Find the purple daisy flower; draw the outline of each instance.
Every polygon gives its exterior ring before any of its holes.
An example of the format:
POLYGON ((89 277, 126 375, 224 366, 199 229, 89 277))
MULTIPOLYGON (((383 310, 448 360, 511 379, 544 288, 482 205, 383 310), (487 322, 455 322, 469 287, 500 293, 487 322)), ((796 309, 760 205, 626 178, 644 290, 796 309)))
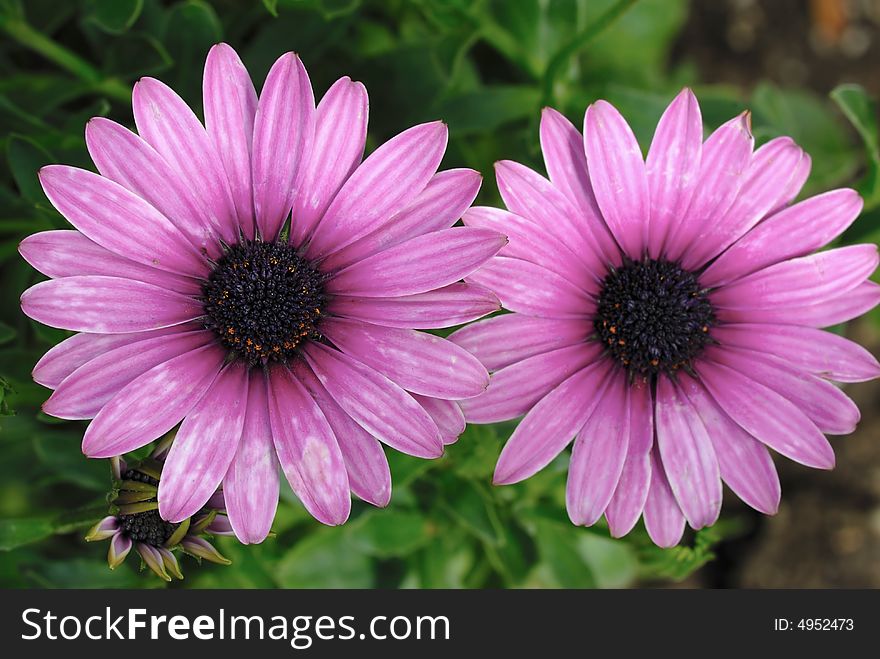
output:
POLYGON ((52 280, 36 284, 22 295, 23 312, 43 324, 80 332, 49 351, 34 368, 34 380, 55 390, 43 407, 48 414, 65 419, 91 419, 82 447, 89 457, 108 457, 135 450, 182 423, 169 454, 158 493, 160 516, 177 523, 198 511, 222 482, 231 524, 241 542, 259 542, 268 534, 279 495, 278 465, 309 513, 325 524, 342 524, 350 514, 350 492, 379 507, 388 504, 391 487, 389 468, 380 442, 411 455, 434 459, 464 430, 464 417, 454 401, 484 392, 489 375, 479 361, 454 343, 417 330, 446 327, 473 320, 500 308, 496 297, 482 286, 460 282, 499 250, 506 239, 493 230, 453 226, 475 198, 482 178, 467 168, 437 172, 446 147, 447 129, 441 121, 416 126, 389 140, 361 163, 367 131, 368 99, 363 85, 344 77, 332 85, 316 108, 308 73, 297 55, 288 52, 272 66, 259 98, 236 52, 222 43, 209 52, 204 73, 205 126, 178 95, 156 79, 144 78, 133 89, 133 111, 139 135, 101 117, 88 122, 85 141, 100 174, 66 166, 48 166, 39 173, 46 195, 77 231, 48 231, 27 238, 19 249, 26 260, 52 280))
POLYGON ((860 417, 856 405, 831 382, 865 381, 880 375, 878 361, 859 345, 820 328, 845 322, 873 308, 880 300, 880 286, 867 280, 879 262, 875 245, 860 245, 813 253, 842 233, 860 213, 863 201, 852 189, 835 190, 789 206, 807 178, 811 160, 789 137, 776 138, 754 151, 748 112, 724 124, 704 140, 700 110, 694 94, 686 88, 668 107, 658 125, 646 161, 627 122, 608 102, 599 101, 587 108, 583 136, 557 111, 545 109, 541 125, 541 144, 550 181, 518 163, 506 161, 496 164, 497 183, 508 211, 475 207, 464 213, 465 225, 506 232, 511 243, 467 281, 494 289, 510 313, 472 324, 449 337, 477 356, 493 374, 487 393, 460 403, 469 422, 490 423, 526 415, 500 454, 493 480, 500 485, 524 480, 546 466, 574 439, 567 485, 567 510, 574 524, 590 526, 604 514, 614 537, 625 535, 642 515, 651 538, 662 547, 679 543, 686 520, 695 530, 713 524, 720 513, 723 480, 744 502, 769 515, 777 510, 781 488, 768 448, 800 463, 825 470, 834 466, 834 453, 825 435, 851 433, 860 417))

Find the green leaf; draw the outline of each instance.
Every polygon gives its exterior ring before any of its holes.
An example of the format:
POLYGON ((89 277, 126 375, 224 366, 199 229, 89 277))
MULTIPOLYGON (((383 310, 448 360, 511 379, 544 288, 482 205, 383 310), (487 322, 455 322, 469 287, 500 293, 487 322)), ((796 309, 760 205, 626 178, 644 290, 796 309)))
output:
POLYGON ((214 9, 203 0, 187 0, 174 6, 167 16, 163 42, 168 52, 175 62, 174 71, 175 78, 172 82, 172 87, 186 100, 195 107, 201 107, 201 84, 205 58, 209 49, 223 38, 222 25, 214 9))
POLYGON ((406 556, 431 540, 431 536, 426 518, 417 513, 398 511, 379 511, 367 513, 351 525, 350 529, 352 546, 368 554, 383 558, 391 557, 406 556))
POLYGON ((114 42, 109 50, 106 60, 106 70, 108 74, 127 79, 135 78, 147 75, 153 75, 166 71, 173 65, 174 61, 162 43, 150 35, 131 33, 124 38, 114 42))
POLYGON ((278 0, 262 0, 264 6, 267 10, 272 16, 277 17, 278 15, 278 0))
POLYGON ((11 135, 7 142, 7 160, 15 182, 23 196, 33 203, 49 203, 39 183, 38 172, 41 167, 50 163, 54 162, 54 158, 39 144, 30 138, 19 135, 11 135))
POLYGON ((92 0, 92 13, 87 19, 102 30, 111 34, 121 34, 127 31, 136 22, 143 8, 143 0, 92 0))
POLYGON ((583 531, 573 526, 567 527, 552 520, 546 520, 535 515, 531 520, 534 530, 534 537, 542 562, 553 576, 558 586, 565 588, 596 588, 596 579, 591 569, 578 550, 577 545, 577 534, 583 531))
POLYGON ((336 527, 317 530, 299 542, 281 558, 277 565, 276 574, 279 584, 285 588, 368 588, 373 585, 371 565, 367 556, 363 553, 352 549, 349 536, 344 528, 336 527))
POLYGON ((451 135, 464 135, 473 133, 490 132, 511 121, 537 116, 540 109, 540 91, 534 86, 495 86, 467 92, 445 100, 438 109, 438 116, 448 123, 451 135))
POLYGON ((0 551, 8 551, 18 547, 40 541, 52 535, 56 529, 52 518, 40 517, 32 518, 10 519, 0 519, 0 551))
POLYGON ((15 329, 6 324, 7 323, 0 322, 0 345, 7 343, 11 341, 15 338, 17 333, 15 329))
POLYGON ((865 199, 866 210, 880 205, 880 129, 878 129, 878 110, 877 103, 871 99, 863 88, 854 84, 845 84, 837 87, 829 94, 857 131, 863 141, 867 156, 868 164, 868 169, 859 186, 860 191, 865 199))
POLYGON ((449 478, 450 483, 445 488, 445 495, 442 504, 452 519, 483 542, 497 546, 502 542, 500 524, 491 495, 482 488, 478 483, 466 481, 458 478, 449 478))

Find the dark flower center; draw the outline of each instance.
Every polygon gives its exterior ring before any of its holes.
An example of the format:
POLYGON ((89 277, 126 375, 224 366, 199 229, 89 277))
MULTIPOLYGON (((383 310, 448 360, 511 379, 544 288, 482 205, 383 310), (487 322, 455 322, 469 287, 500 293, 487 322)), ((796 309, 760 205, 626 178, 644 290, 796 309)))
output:
MULTIPOLYGON (((154 547, 162 546, 171 536, 179 525, 168 522, 160 517, 158 510, 154 509, 148 511, 126 515, 119 515, 118 519, 122 530, 132 541, 144 543, 154 547)), ((159 482, 154 478, 135 469, 129 469, 122 476, 123 481, 135 481, 157 486, 159 482)))
POLYGON ((637 262, 627 261, 620 268, 611 270, 603 281, 594 322, 596 332, 609 354, 635 375, 651 375, 661 372, 671 372, 681 368, 689 369, 691 362, 710 341, 709 330, 715 320, 714 311, 696 275, 681 268, 677 263, 661 260, 646 260, 637 262))
POLYGON ((303 343, 321 337, 317 328, 326 299, 323 292, 324 276, 308 261, 298 255, 296 249, 285 243, 254 241, 246 240, 225 250, 203 288, 203 298, 206 327, 213 330, 234 357, 254 366, 268 359, 285 361, 292 357, 303 343))

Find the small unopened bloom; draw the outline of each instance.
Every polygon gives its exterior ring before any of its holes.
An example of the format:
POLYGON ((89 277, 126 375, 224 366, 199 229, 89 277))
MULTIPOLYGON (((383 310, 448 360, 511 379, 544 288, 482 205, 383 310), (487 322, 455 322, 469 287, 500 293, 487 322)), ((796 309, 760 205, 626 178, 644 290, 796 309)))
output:
POLYGON ((179 522, 169 522, 161 517, 157 500, 158 488, 167 447, 160 444, 159 450, 155 451, 146 459, 129 468, 119 457, 111 459, 114 482, 110 514, 91 528, 85 539, 89 541, 109 540, 108 565, 113 570, 124 561, 133 548, 140 557, 143 564, 164 580, 183 579, 177 555, 182 552, 197 558, 225 565, 231 563, 214 548, 205 535, 231 535, 233 531, 223 510, 223 499, 221 491, 214 495, 198 513, 179 522))

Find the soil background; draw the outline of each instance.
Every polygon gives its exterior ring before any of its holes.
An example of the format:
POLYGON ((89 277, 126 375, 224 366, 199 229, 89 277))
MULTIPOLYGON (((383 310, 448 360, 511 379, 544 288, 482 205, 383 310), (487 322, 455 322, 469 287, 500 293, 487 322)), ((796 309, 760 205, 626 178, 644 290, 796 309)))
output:
MULTIPOLYGON (((739 516, 743 531, 717 549, 718 558, 680 585, 687 587, 743 588, 880 588, 880 381, 847 385, 846 390, 862 410, 862 419, 855 434, 831 439, 837 455, 837 467, 831 472, 811 470, 787 460, 777 459, 783 492, 781 508, 774 518, 759 515, 730 495, 724 504, 727 514, 739 516)), ((876 98, 880 93, 880 0, 693 0, 689 21, 675 49, 676 57, 698 63, 702 79, 735 84, 747 89, 760 79, 769 79, 783 86, 807 86, 824 95, 843 81, 860 83, 876 98)), ((875 325, 863 320, 850 326, 848 334, 878 355, 880 351, 880 333, 875 325)))

